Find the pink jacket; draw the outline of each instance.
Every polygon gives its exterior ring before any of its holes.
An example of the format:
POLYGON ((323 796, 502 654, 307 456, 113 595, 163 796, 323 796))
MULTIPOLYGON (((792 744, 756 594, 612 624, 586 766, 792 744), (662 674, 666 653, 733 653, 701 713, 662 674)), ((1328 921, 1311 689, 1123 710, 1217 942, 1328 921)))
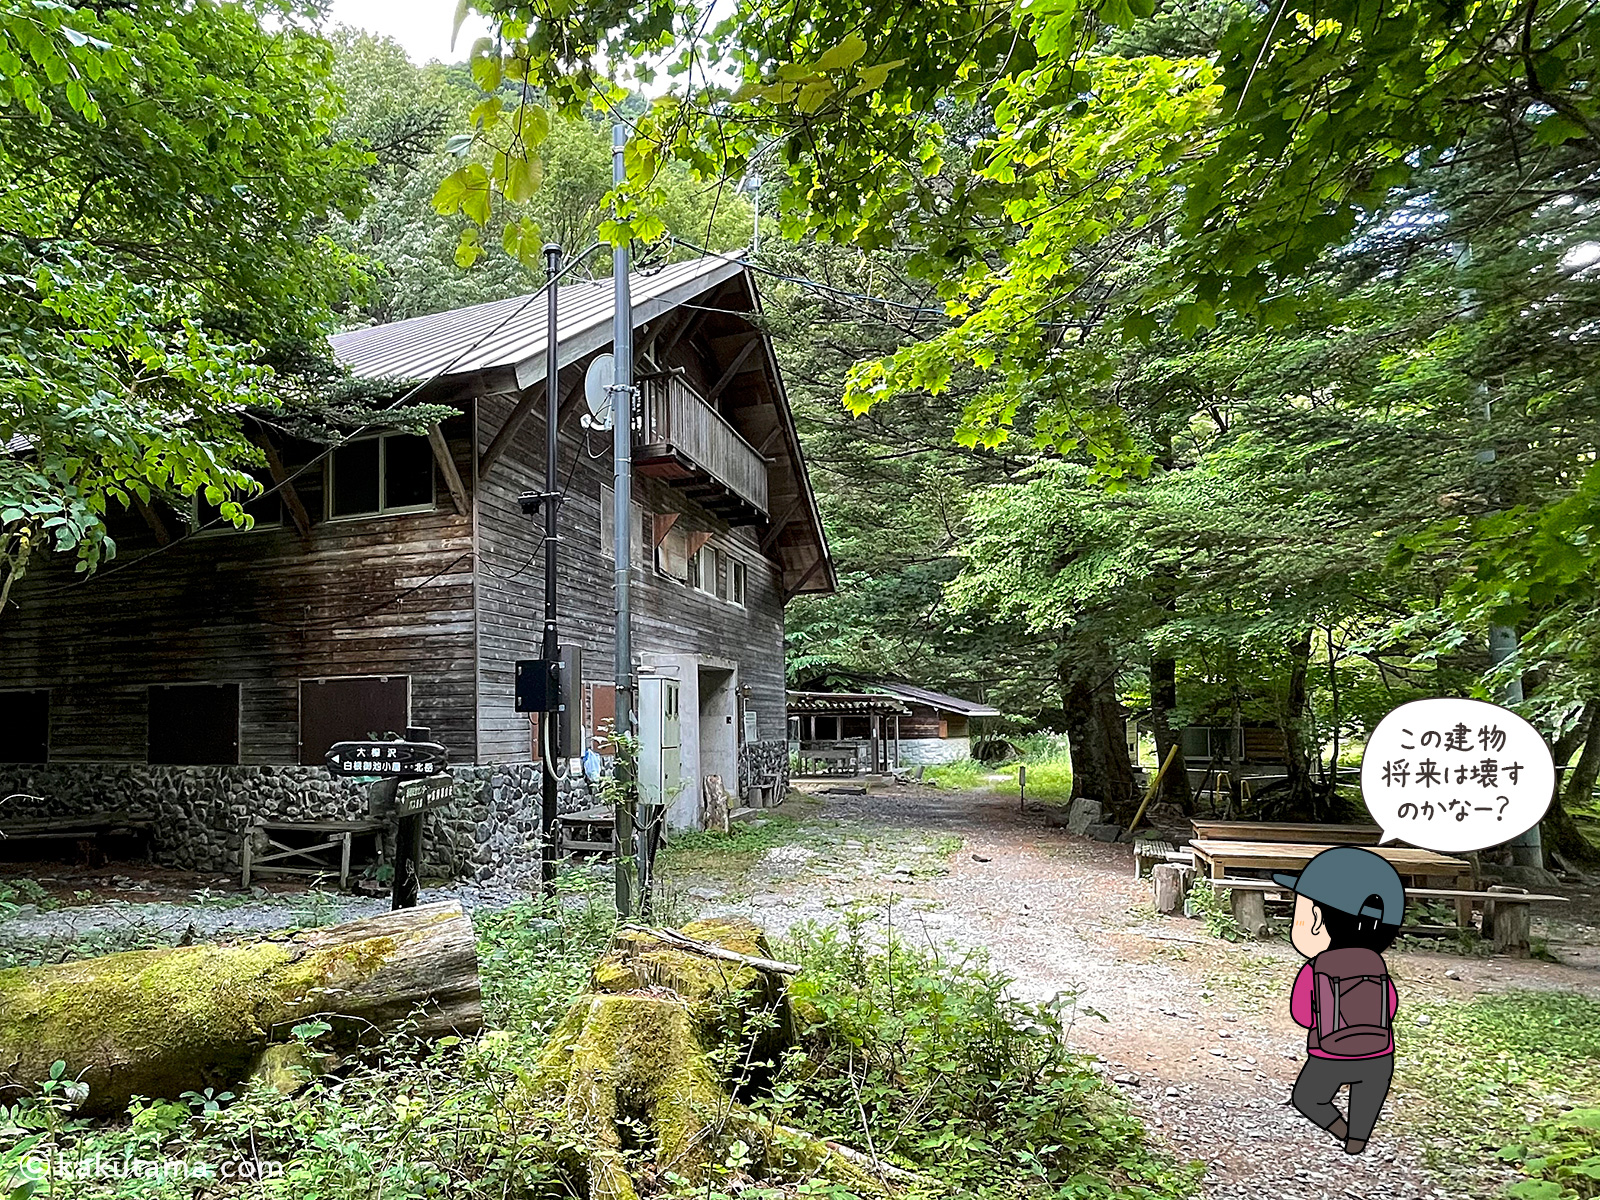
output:
MULTIPOLYGON (((1299 1025, 1310 1030, 1314 1023, 1312 1004, 1313 974, 1311 961, 1307 961, 1301 968, 1294 982, 1291 994, 1290 1007, 1292 1019, 1299 1025)), ((1391 979, 1389 987, 1390 1017, 1397 1011, 1398 999, 1397 992, 1391 979)), ((1390 1043, 1387 1049, 1377 1054, 1360 1056, 1364 1058, 1381 1057, 1394 1052, 1393 1032, 1391 1028, 1390 1043)), ((1323 1058, 1343 1058, 1308 1046, 1308 1053, 1312 1056, 1323 1058)))

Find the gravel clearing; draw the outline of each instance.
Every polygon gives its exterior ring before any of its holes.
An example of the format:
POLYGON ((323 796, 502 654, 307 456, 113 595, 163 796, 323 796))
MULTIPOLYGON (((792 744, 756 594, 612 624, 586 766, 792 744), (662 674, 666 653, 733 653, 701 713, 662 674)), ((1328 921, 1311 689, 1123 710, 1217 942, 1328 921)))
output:
MULTIPOLYGON (((1205 1195, 1225 1200, 1463 1200, 1423 1168, 1421 1150, 1398 1133, 1408 1100, 1397 1089, 1365 1154, 1353 1157, 1289 1106, 1289 1094, 1304 1056, 1304 1032, 1288 1018, 1287 990, 1302 960, 1285 941, 1233 945, 1208 936, 1201 922, 1156 917, 1147 880, 1134 881, 1130 847, 1088 841, 1047 826, 1040 812, 1019 813, 1014 799, 907 786, 863 796, 826 795, 792 805, 805 842, 814 847, 834 829, 837 842, 826 853, 804 857, 769 850, 744 881, 721 881, 724 896, 696 904, 700 912, 744 912, 778 934, 800 921, 834 921, 853 899, 888 905, 895 927, 961 950, 984 949, 1015 978, 1019 994, 1039 1000, 1070 990, 1079 998, 1071 1039, 1100 1058, 1103 1071, 1143 1113, 1153 1134, 1180 1158, 1206 1160, 1205 1195), (961 839, 944 875, 895 873, 899 860, 918 860, 941 836, 961 839), (880 849, 877 859, 861 859, 868 841, 880 849), (884 862, 883 845, 897 847, 896 863, 884 862)), ((1470 959, 1441 954, 1391 952, 1387 957, 1403 998, 1397 1025, 1403 1054, 1406 997, 1465 1000, 1478 991, 1558 987, 1600 995, 1600 972, 1544 962, 1470 959)), ((1511 1176, 1488 1166, 1474 1195, 1493 1196, 1511 1176)))

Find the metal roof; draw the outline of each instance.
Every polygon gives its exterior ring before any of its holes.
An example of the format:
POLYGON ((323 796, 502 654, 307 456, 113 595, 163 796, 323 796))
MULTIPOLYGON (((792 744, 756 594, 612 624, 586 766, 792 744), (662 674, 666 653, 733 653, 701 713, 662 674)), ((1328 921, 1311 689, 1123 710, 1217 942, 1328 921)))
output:
POLYGON ((787 709, 792 713, 853 714, 862 712, 908 714, 909 710, 904 704, 881 692, 863 693, 803 692, 791 691, 787 693, 787 709))
POLYGON ((971 717, 989 717, 1002 715, 998 709, 927 689, 892 681, 874 681, 870 686, 908 701, 971 717))
MULTIPOLYGON (((519 387, 527 387, 545 376, 546 306, 542 291, 335 335, 329 340, 337 359, 363 378, 416 380, 509 367, 516 368, 519 387)), ((646 272, 635 272, 629 277, 634 325, 638 327, 747 269, 739 257, 710 255, 646 272)), ((558 340, 562 367, 576 362, 611 342, 614 284, 608 279, 564 285, 558 289, 558 340)))

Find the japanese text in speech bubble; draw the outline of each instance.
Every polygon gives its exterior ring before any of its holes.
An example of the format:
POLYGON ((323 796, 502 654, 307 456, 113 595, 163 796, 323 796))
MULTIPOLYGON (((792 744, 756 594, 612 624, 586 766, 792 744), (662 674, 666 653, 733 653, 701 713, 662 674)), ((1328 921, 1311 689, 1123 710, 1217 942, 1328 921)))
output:
POLYGON ((1382 843, 1400 839, 1420 848, 1446 853, 1468 852, 1504 843, 1538 823, 1552 801, 1554 768, 1550 751, 1534 727, 1519 716, 1495 705, 1468 699, 1442 698, 1409 702, 1386 715, 1368 741, 1360 769, 1364 804, 1383 830, 1382 843))

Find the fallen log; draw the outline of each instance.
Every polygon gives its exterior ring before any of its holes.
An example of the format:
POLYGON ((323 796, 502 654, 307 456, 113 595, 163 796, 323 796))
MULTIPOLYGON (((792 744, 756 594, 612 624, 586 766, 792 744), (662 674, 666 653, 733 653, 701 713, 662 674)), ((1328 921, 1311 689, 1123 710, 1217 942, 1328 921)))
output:
POLYGON ((589 992, 577 1000, 552 1035, 521 1092, 519 1104, 537 1122, 550 1123, 555 1142, 568 1147, 577 1194, 589 1200, 636 1200, 642 1182, 675 1175, 695 1186, 709 1183, 734 1142, 742 1142, 749 1161, 742 1171, 752 1182, 789 1183, 816 1177, 847 1187, 860 1196, 884 1196, 884 1177, 906 1174, 870 1156, 773 1122, 746 1108, 736 1097, 765 1063, 775 1063, 796 1034, 783 977, 799 968, 773 960, 758 927, 740 919, 720 918, 692 923, 679 931, 622 928, 592 974, 589 992))
POLYGON ((0 971, 0 1102, 36 1088, 58 1060, 66 1063, 65 1075, 89 1086, 78 1110, 81 1115, 120 1114, 134 1095, 175 1098, 185 1091, 233 1085, 248 1077, 271 1047, 294 1040, 293 1026, 318 1018, 333 1027, 317 1043, 343 1053, 401 1027, 423 1038, 475 1033, 483 1024, 474 929, 457 902, 412 908, 329 928, 286 932, 235 943, 154 949, 48 966, 0 971))

